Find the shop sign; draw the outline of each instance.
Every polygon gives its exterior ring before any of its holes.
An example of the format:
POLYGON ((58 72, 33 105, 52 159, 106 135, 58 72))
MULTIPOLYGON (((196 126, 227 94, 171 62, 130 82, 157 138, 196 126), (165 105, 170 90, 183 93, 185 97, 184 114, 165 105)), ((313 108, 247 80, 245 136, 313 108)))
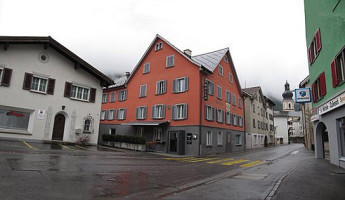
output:
POLYGON ((300 89, 295 89, 295 96, 294 94, 295 98, 295 102, 298 103, 306 103, 311 102, 311 92, 310 88, 298 88, 300 89))
POLYGON ((320 115, 324 114, 328 112, 345 104, 345 92, 340 95, 329 101, 322 105, 323 106, 318 107, 318 114, 320 115))

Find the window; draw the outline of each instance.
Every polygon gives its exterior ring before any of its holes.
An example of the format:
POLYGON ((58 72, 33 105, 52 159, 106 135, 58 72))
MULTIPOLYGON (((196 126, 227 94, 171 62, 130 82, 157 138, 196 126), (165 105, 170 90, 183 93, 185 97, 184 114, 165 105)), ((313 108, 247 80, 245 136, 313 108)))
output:
POLYGON ((162 138, 162 128, 154 128, 153 142, 154 141, 161 142, 162 138))
POLYGON ((226 124, 231 125, 231 113, 230 112, 226 112, 226 124))
POLYGON ((233 125, 236 126, 238 125, 238 116, 235 114, 233 114, 233 125))
POLYGON ((243 125, 243 117, 242 116, 238 116, 238 123, 241 128, 243 125))
POLYGON ((228 58, 226 54, 224 57, 224 61, 227 62, 228 62, 228 58))
POLYGON ((110 128, 109 131, 109 135, 115 135, 116 133, 116 129, 114 128, 110 128))
POLYGON ((156 84, 156 94, 158 95, 166 93, 167 81, 165 80, 161 80, 163 81, 157 81, 156 84))
POLYGON ((102 110, 101 112, 100 119, 101 120, 105 120, 106 110, 102 110))
POLYGON ((115 92, 111 92, 110 95, 110 102, 115 102, 115 92))
POLYGON ((326 87, 325 78, 325 74, 326 73, 322 72, 317 79, 316 79, 312 85, 312 88, 313 102, 315 102, 319 101, 322 97, 326 95, 326 87))
POLYGON ((140 88, 140 92, 139 97, 146 97, 147 93, 147 84, 143 84, 145 85, 141 85, 140 88))
POLYGON ((345 117, 344 117, 340 119, 339 119, 337 123, 339 124, 338 127, 339 128, 340 140, 342 155, 344 158, 345 156, 345 117))
POLYGON ((253 121, 253 128, 256 128, 256 122, 254 118, 253 121))
POLYGON ((9 87, 10 85, 11 78, 12 72, 13 70, 8 68, 0 67, 0 86, 4 86, 9 87))
POLYGON ((169 55, 171 56, 167 56, 166 59, 166 67, 168 68, 169 67, 173 67, 174 65, 174 55, 169 55))
POLYGON ((233 81, 233 76, 230 72, 229 74, 229 82, 232 83, 233 81))
POLYGON ((223 145, 223 132, 219 131, 217 134, 217 145, 219 146, 223 145))
POLYGON ((258 122, 258 129, 260 129, 261 125, 261 123, 258 119, 257 124, 258 122))
POLYGON ((255 113, 255 104, 252 104, 253 109, 253 113, 255 113))
POLYGON ((235 107, 236 105, 236 95, 235 94, 231 95, 233 96, 233 99, 232 103, 235 107))
POLYGON ((82 100, 89 100, 89 95, 90 89, 88 88, 78 86, 74 85, 72 85, 71 91, 71 95, 70 97, 75 99, 82 100))
POLYGON ((223 123, 224 121, 224 111, 220 109, 217 109, 217 122, 219 123, 223 123))
POLYGON ((208 88, 208 95, 212 95, 213 97, 214 93, 214 85, 212 81, 205 79, 205 84, 207 84, 208 88))
POLYGON ((161 104, 159 105, 154 105, 152 108, 152 119, 161 119, 165 118, 165 105, 161 104))
MULTIPOLYGON (((65 84, 64 97, 68 97, 72 99, 77 100, 88 101, 94 103, 96 98, 96 90, 95 88, 91 88, 85 87, 78 85, 76 85, 70 82, 65 82, 65 84)), ((53 91, 53 85, 51 88, 50 84, 51 80, 49 78, 48 82, 48 86, 47 93, 51 90, 53 91)), ((55 80, 54 80, 52 85, 56 84, 55 83, 55 80)), ((26 87, 24 82, 24 84, 23 88, 26 87)))
POLYGON ((188 90, 188 86, 189 78, 187 77, 183 77, 185 78, 179 78, 175 80, 173 80, 173 93, 179 93, 184 92, 188 90))
POLYGON ((90 127, 91 121, 90 119, 86 119, 84 122, 84 124, 83 131, 88 132, 90 131, 90 127))
POLYGON ((163 45, 162 42, 160 42, 156 44, 155 47, 155 51, 157 51, 161 49, 162 49, 163 45))
POLYGON ((222 76, 223 76, 223 68, 220 64, 218 67, 218 74, 222 76))
POLYGON ((137 131, 136 135, 139 136, 143 136, 144 132, 144 127, 137 127, 137 131))
POLYGON ((31 91, 42 92, 42 93, 46 93, 47 85, 47 80, 48 80, 47 78, 43 78, 37 77, 34 76, 32 80, 31 89, 31 91))
POLYGON ((206 137, 206 146, 212 146, 212 131, 208 131, 206 137))
POLYGON ((308 51, 309 65, 311 65, 315 60, 319 54, 319 53, 321 50, 322 45, 321 44, 321 40, 320 29, 318 29, 315 34, 310 46, 308 47, 308 51))
POLYGON ((145 74, 149 72, 150 70, 150 63, 149 62, 144 64, 143 73, 145 74))
POLYGON ((226 101, 227 103, 231 103, 231 93, 230 92, 226 90, 226 101))
POLYGON ((242 136, 240 135, 236 135, 235 138, 235 145, 242 145, 242 136))
POLYGON ((205 119, 209 121, 214 121, 215 119, 215 109, 211 106, 206 105, 205 108, 205 119))
POLYGON ((221 86, 217 85, 217 97, 218 99, 222 99, 222 90, 221 86))
POLYGON ((331 65, 332 77, 332 81, 333 87, 340 85, 345 82, 345 46, 343 49, 336 57, 332 62, 331 65))
POLYGON ((238 107, 241 108, 242 108, 242 100, 239 96, 238 101, 238 107))
POLYGON ((30 113, 28 112, 24 112, 6 109, 0 109, 0 128, 9 129, 27 130, 28 128, 29 121, 30 117, 30 113))
POLYGON ((255 146, 258 142, 257 141, 257 135, 254 135, 254 144, 255 146))
POLYGON ((173 104, 172 111, 172 119, 175 120, 180 120, 187 119, 187 115, 188 111, 187 104, 175 104, 174 106, 173 104))
POLYGON ((147 113, 147 107, 145 106, 140 106, 142 107, 137 107, 136 110, 136 119, 146 119, 147 113))
POLYGON ((102 103, 107 103, 107 99, 108 99, 107 93, 103 93, 102 98, 102 103))
POLYGON ((115 110, 109 110, 108 120, 114 120, 115 116, 115 110))
POLYGON ((120 92, 119 90, 118 97, 118 101, 125 101, 127 97, 127 90, 121 90, 120 92))
POLYGON ((126 118, 126 109, 125 108, 121 108, 117 110, 117 120, 125 120, 126 118))

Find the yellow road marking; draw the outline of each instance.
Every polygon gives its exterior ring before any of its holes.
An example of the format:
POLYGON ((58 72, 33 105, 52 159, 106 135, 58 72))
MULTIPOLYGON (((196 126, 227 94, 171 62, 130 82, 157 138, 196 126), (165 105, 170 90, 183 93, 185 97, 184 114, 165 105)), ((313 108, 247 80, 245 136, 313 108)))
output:
POLYGON ((28 147, 32 149, 36 150, 38 150, 26 142, 24 141, 22 142, 28 147))
POLYGON ((212 160, 219 159, 217 158, 198 158, 200 159, 196 159, 186 160, 186 162, 202 162, 212 160))
POLYGON ((72 149, 64 145, 60 144, 58 144, 62 147, 70 150, 75 150, 73 149, 72 149))
POLYGON ((250 167, 263 163, 263 161, 255 161, 253 162, 252 162, 240 165, 240 167, 250 167))
POLYGON ((220 165, 224 165, 228 166, 236 164, 246 162, 250 160, 241 159, 239 160, 232 161, 230 162, 223 163, 220 165))
POLYGON ((196 157, 185 157, 183 158, 165 158, 163 159, 170 160, 174 160, 178 161, 192 159, 196 157))
POLYGON ((77 147, 84 150, 90 150, 86 148, 78 145, 74 145, 77 147))
POLYGON ((233 160, 232 158, 227 158, 223 159, 212 161, 207 162, 207 163, 212 164, 214 164, 228 161, 233 160))

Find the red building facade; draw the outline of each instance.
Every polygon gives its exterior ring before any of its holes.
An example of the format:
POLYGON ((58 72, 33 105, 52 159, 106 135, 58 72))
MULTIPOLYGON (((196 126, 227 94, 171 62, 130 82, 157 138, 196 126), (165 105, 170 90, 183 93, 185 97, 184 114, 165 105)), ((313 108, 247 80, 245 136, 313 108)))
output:
POLYGON ((101 117, 100 134, 142 135, 149 141, 154 141, 156 151, 186 155, 203 155, 244 150, 244 116, 243 99, 240 86, 228 48, 196 56, 191 56, 191 51, 187 50, 183 52, 161 37, 157 35, 131 74, 116 80, 117 84, 104 90, 101 117))

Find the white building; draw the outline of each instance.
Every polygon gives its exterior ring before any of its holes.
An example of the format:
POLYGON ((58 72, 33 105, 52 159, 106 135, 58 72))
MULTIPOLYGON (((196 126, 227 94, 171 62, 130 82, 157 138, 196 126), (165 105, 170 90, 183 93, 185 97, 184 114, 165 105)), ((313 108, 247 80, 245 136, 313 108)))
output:
POLYGON ((86 62, 56 41, 50 37, 22 37, 0 36, 0 43, 0 137, 5 138, 13 138, 31 140, 58 140, 68 142, 78 142, 83 139, 88 140, 92 145, 97 143, 101 105, 102 87, 112 84, 112 80, 86 62))

